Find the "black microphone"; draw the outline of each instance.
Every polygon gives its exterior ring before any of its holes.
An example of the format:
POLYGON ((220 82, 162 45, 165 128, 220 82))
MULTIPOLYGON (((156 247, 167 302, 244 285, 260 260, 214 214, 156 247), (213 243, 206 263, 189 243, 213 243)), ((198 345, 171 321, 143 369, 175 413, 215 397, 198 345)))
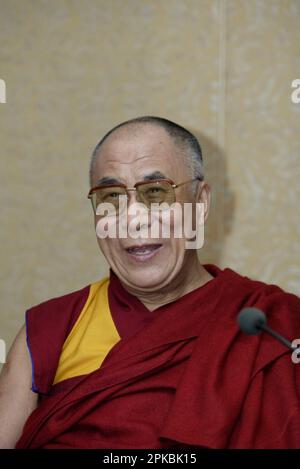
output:
MULTIPOLYGON (((263 331, 267 333, 276 339, 284 345, 289 349, 293 351, 297 349, 298 347, 293 346, 291 342, 281 335, 272 329, 267 325, 267 319, 265 314, 260 310, 256 308, 252 307, 245 307, 239 312, 237 319, 238 324, 241 330, 245 333, 251 335, 257 335, 263 331)), ((299 355, 300 348, 298 353, 299 355)))

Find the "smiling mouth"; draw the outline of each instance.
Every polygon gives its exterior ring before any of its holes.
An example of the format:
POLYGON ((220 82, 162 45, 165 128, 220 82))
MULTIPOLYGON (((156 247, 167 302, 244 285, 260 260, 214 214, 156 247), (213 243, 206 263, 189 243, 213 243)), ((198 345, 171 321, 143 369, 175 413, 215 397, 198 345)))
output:
POLYGON ((155 256, 162 246, 162 244, 143 244, 145 245, 137 246, 130 246, 132 247, 126 249, 126 251, 130 256, 130 258, 134 260, 139 262, 143 262, 148 260, 155 256))
POLYGON ((149 245, 134 246, 127 248, 126 251, 130 254, 132 254, 136 256, 144 256, 152 253, 159 249, 162 245, 163 244, 147 244, 149 245))

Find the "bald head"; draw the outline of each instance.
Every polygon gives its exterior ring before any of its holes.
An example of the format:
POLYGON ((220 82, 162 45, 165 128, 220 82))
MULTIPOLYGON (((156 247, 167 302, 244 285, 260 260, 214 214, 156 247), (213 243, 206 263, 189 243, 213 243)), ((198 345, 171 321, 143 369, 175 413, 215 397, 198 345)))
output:
POLYGON ((194 135, 186 129, 171 121, 159 117, 151 116, 144 116, 126 121, 116 126, 104 135, 104 136, 96 146, 92 154, 89 171, 89 176, 90 186, 92 187, 94 183, 94 170, 96 161, 100 156, 102 147, 112 141, 112 139, 118 140, 121 135, 124 139, 124 135, 133 136, 137 137, 145 131, 145 127, 154 126, 160 127, 172 140, 177 154, 181 155, 185 160, 189 169, 190 177, 204 179, 203 169, 202 152, 198 141, 194 135))

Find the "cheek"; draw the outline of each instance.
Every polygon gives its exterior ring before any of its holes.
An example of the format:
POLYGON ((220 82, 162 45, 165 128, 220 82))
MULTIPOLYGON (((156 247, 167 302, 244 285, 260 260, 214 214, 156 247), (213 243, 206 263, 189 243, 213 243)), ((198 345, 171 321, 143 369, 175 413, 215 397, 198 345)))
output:
POLYGON ((98 237, 100 245, 102 246, 103 250, 110 251, 114 251, 119 248, 119 241, 116 237, 115 239, 110 238, 100 239, 98 237))
POLYGON ((170 241, 170 248, 174 256, 179 259, 180 258, 184 256, 186 250, 185 245, 186 241, 184 238, 180 237, 181 238, 172 238, 170 241))
POLYGON ((169 213, 163 214, 160 221, 161 223, 161 227, 164 233, 169 233, 169 239, 172 244, 175 245, 181 246, 184 240, 185 235, 184 218, 184 210, 183 205, 177 203, 174 209, 172 209, 169 213))
POLYGON ((120 256, 121 251, 118 239, 113 239, 109 238, 101 239, 97 237, 97 241, 101 251, 105 257, 108 261, 117 258, 121 257, 120 256))

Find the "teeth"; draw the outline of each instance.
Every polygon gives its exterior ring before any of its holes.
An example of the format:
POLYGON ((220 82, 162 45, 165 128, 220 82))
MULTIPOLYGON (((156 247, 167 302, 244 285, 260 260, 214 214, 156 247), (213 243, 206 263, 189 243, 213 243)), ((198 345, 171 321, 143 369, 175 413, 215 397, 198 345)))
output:
POLYGON ((128 251, 129 253, 133 253, 138 254, 148 253, 151 252, 159 247, 158 245, 154 245, 152 246, 137 247, 129 248, 128 251))

